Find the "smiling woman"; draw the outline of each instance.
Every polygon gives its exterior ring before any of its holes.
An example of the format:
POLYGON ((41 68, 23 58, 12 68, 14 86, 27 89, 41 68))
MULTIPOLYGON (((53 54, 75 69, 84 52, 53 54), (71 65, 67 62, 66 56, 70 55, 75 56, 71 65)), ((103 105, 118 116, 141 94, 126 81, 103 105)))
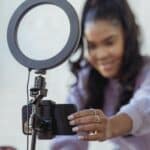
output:
POLYGON ((81 24, 82 22, 82 37, 80 41, 80 51, 82 52, 80 58, 75 62, 70 63, 71 67, 71 70, 77 79, 76 83, 72 86, 68 99, 68 103, 75 103, 78 107, 79 111, 69 116, 68 119, 73 127, 72 130, 80 135, 78 140, 76 136, 67 138, 65 137, 56 138, 53 143, 52 150, 59 150, 63 149, 68 150, 88 150, 88 141, 100 141, 109 140, 115 144, 122 150, 148 150, 150 146, 149 142, 150 138, 150 119, 149 115, 150 111, 150 98, 149 94, 150 90, 150 58, 140 55, 140 30, 136 22, 132 11, 126 0, 87 0, 83 9, 81 24))
POLYGON ((85 37, 87 40, 87 48, 86 48, 88 51, 87 59, 92 66, 105 77, 112 78, 114 78, 118 76, 119 75, 119 71, 123 57, 124 42, 123 36, 124 38, 122 27, 121 27, 119 22, 114 24, 114 20, 110 21, 104 20, 99 20, 101 21, 92 22, 88 22, 85 27, 85 37))
MULTIPOLYGON (((14 1, 6 0, 0 0, 0 16, 1 20, 0 31, 0 52, 1 50, 0 59, 1 72, 0 77, 1 78, 0 91, 0 145, 5 145, 7 144, 16 146, 19 150, 23 150, 26 146, 26 136, 23 135, 21 131, 21 121, 20 112, 21 106, 25 104, 26 97, 26 93, 25 89, 26 85, 26 69, 19 64, 15 62, 9 52, 6 40, 6 33, 8 22, 11 16, 14 11, 24 0, 12 0, 14 1)), ((65 66, 59 67, 55 70, 48 73, 48 83, 49 97, 59 103, 64 103, 67 94, 68 82, 73 79, 69 75, 68 71, 68 67, 65 63, 65 66), (59 83, 59 85, 55 83, 59 83)), ((142 53, 150 54, 150 21, 149 17, 150 5, 150 1, 144 0, 129 0, 130 3, 133 9, 136 13, 137 18, 136 19, 140 24, 145 37, 144 42, 142 49, 142 53)), ((87 82, 89 79, 88 72, 88 68, 84 67, 82 71, 80 68, 77 72, 79 77, 79 80, 75 86, 71 88, 70 95, 68 99, 70 103, 75 103, 81 109, 85 109, 85 103, 87 100, 88 95, 86 94, 87 82)), ((147 135, 139 136, 121 137, 113 139, 114 142, 119 142, 119 146, 121 143, 121 150, 127 146, 135 150, 135 143, 136 143, 137 150, 141 148, 149 150, 149 145, 145 144, 150 142, 148 132, 147 130, 147 135)), ((68 137, 64 136, 66 137, 55 138, 52 146, 61 150, 72 150, 73 148, 76 150, 85 150, 87 147, 87 142, 78 140, 76 137, 68 137)), ((113 109, 116 104, 115 94, 119 93, 120 85, 117 80, 110 80, 110 86, 109 90, 111 94, 105 96, 109 101, 105 101, 105 105, 104 109, 105 115, 110 116, 113 109)), ((150 83, 147 82, 149 77, 150 76, 146 76, 149 69, 150 64, 145 60, 147 67, 143 68, 143 77, 139 78, 139 84, 143 83, 144 90, 141 92, 140 97, 137 93, 136 99, 139 98, 139 100, 144 99, 143 104, 144 104, 145 99, 148 103, 148 97, 149 96, 145 97, 145 93, 150 93, 148 89, 150 83), (145 83, 142 82, 146 78, 145 83), (141 98, 142 95, 145 98, 141 98)), ((112 150, 112 147, 108 148, 109 144, 105 145, 105 143, 93 142, 89 142, 90 144, 88 147, 89 150, 112 150)), ((50 150, 48 146, 51 140, 49 141, 38 141, 38 146, 40 150, 50 150)), ((68 0, 74 5, 78 12, 82 6, 82 3, 86 0, 68 0)), ((98 87, 92 87, 99 90, 91 90, 97 92, 95 91, 101 92, 101 88, 99 86, 99 79, 93 82, 96 83, 98 87)), ((74 72, 80 67, 76 62, 74 72)), ((122 86, 126 89, 131 89, 130 86, 122 86)), ((144 109, 142 104, 136 109, 141 110, 138 108, 144 109)), ((146 107, 143 112, 148 113, 148 109, 146 107)), ((81 67, 86 61, 82 59, 81 67)), ((143 117, 145 116, 139 117, 144 119, 143 123, 147 119, 143 117)), ((31 34, 33 28, 30 28, 29 31, 31 34)), ((124 72, 131 73, 128 69, 124 72)), ((136 89, 137 91, 141 86, 137 86, 136 89)), ((88 52, 88 50, 84 48, 84 52, 88 52)), ((144 106, 150 106, 146 102, 144 106)), ((52 38, 57 36, 52 34, 52 38)), ((127 95, 122 96, 124 99, 127 95)), ((144 129, 142 125, 140 129, 144 129)), ((148 115, 147 120, 150 120, 148 115)), ((96 101, 99 99, 97 97, 96 101)), ((140 124, 136 123, 138 126, 140 124)), ((60 21, 63 23, 63 20, 60 21)), ((133 34, 129 34, 130 36, 133 34)), ((90 95, 90 91, 88 94, 90 95)))

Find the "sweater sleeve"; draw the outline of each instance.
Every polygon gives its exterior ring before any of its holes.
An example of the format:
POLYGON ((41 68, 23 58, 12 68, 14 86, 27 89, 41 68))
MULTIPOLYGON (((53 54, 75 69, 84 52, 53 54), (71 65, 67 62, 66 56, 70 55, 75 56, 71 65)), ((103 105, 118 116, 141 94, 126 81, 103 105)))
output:
POLYGON ((133 125, 131 133, 133 135, 139 136, 145 134, 150 133, 150 68, 148 71, 147 69, 146 76, 144 73, 144 79, 143 77, 142 82, 139 87, 135 92, 133 96, 130 101, 130 103, 124 106, 120 109, 119 113, 125 113, 132 119, 133 123, 133 125))

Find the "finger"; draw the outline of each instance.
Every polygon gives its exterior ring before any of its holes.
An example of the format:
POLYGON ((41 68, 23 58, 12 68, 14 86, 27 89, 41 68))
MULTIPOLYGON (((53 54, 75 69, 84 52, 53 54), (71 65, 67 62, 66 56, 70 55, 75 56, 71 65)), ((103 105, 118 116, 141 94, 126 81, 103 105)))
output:
POLYGON ((103 133, 100 132, 96 134, 90 134, 83 136, 79 136, 80 141, 81 140, 90 141, 98 141, 96 140, 100 141, 104 141, 105 139, 105 137, 103 133))
POLYGON ((85 109, 87 110, 83 110, 72 114, 67 118, 71 120, 72 119, 73 119, 86 116, 89 115, 94 115, 94 112, 89 109, 85 109))
POLYGON ((82 117, 75 119, 74 119, 69 122, 71 126, 72 125, 78 125, 82 124, 95 123, 101 123, 105 120, 102 118, 99 117, 101 116, 95 115, 94 116, 92 115, 88 116, 82 117))
POLYGON ((76 118, 83 117, 89 115, 93 115, 102 114, 101 111, 102 110, 96 109, 87 109, 80 111, 72 114, 68 116, 68 119, 71 120, 76 118))
POLYGON ((98 124, 93 124, 83 125, 77 126, 71 129, 75 132, 82 132, 80 131, 85 132, 91 132, 96 131, 101 132, 105 132, 105 126, 102 124, 100 124, 96 123, 98 124))

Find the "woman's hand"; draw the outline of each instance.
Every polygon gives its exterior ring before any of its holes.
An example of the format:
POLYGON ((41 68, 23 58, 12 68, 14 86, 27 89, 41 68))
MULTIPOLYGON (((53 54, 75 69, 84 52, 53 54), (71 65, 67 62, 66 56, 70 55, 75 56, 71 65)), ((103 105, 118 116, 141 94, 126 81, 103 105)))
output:
POLYGON ((79 138, 83 140, 93 141, 100 140, 98 141, 103 141, 111 137, 111 135, 109 127, 109 118, 99 109, 87 109, 75 113, 69 116, 68 118, 70 121, 70 125, 76 126, 71 129, 75 132, 86 132, 87 134, 83 136, 79 136, 79 138))

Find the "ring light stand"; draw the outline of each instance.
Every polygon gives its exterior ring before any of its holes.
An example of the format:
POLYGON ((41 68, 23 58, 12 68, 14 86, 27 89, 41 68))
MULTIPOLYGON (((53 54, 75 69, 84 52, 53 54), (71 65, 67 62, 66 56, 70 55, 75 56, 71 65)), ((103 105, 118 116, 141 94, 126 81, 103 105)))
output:
MULTIPOLYGON (((32 69, 39 70, 38 74, 44 74, 44 73, 47 69, 51 69, 59 65, 65 61, 73 52, 77 47, 79 43, 80 35, 80 28, 79 24, 78 17, 74 9, 67 1, 68 0, 27 0, 21 4, 16 10, 10 20, 8 27, 7 33, 7 37, 8 45, 12 54, 17 61, 24 66, 30 69, 32 69), (37 60, 31 59, 27 56, 22 53, 19 47, 17 39, 17 35, 18 27, 23 17, 32 9, 38 6, 43 4, 47 4, 54 5, 64 10, 64 11, 67 15, 69 19, 70 27, 70 32, 69 36, 68 41, 62 50, 55 56, 51 58, 43 60, 37 60)), ((35 150, 37 130, 36 129, 36 121, 38 121, 36 117, 39 107, 39 105, 43 97, 47 95, 47 90, 45 87, 45 79, 41 75, 35 78, 35 83, 34 87, 30 90, 32 98, 33 96, 34 98, 31 103, 32 105, 32 109, 34 110, 32 113, 32 141, 31 150, 35 150)), ((46 126, 48 123, 50 122, 46 122, 46 126)))

